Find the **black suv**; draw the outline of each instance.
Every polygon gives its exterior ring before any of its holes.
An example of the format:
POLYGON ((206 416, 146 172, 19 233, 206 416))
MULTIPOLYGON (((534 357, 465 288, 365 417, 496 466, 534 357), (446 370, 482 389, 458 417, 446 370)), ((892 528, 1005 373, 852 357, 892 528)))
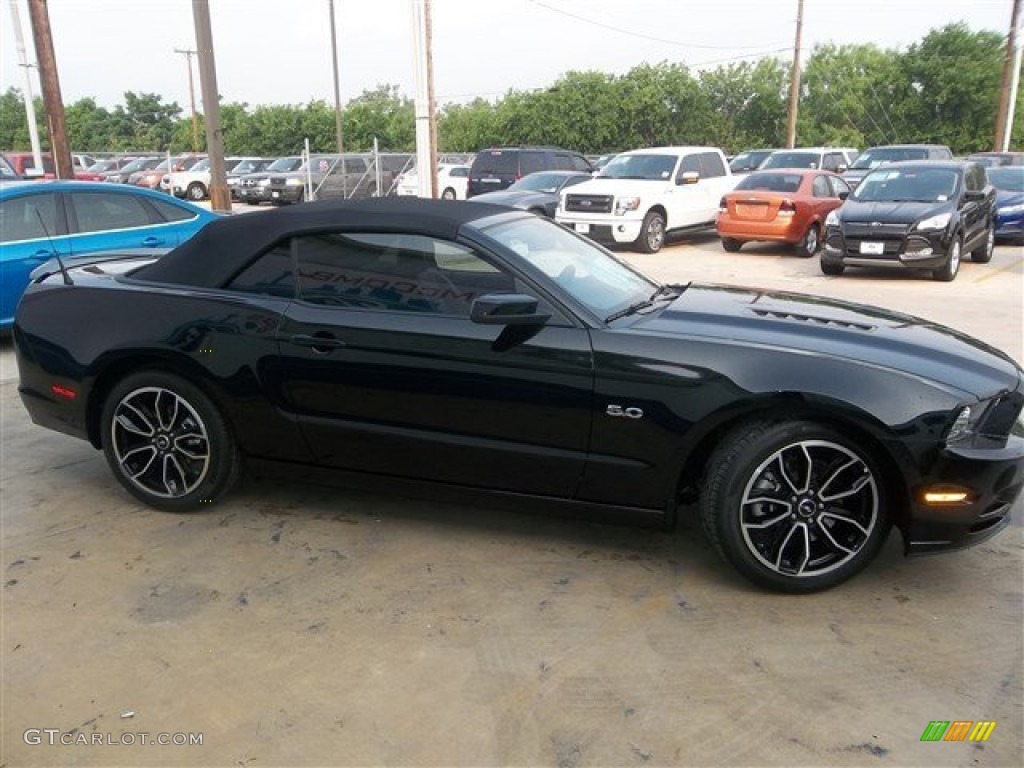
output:
POLYGON ((995 190, 988 182, 984 168, 977 163, 960 161, 910 161, 884 165, 869 173, 841 207, 831 212, 826 220, 826 235, 820 265, 825 275, 841 275, 847 266, 931 269, 933 279, 950 282, 956 277, 963 253, 970 253, 973 262, 986 263, 992 259, 995 240, 995 190))
POLYGON ((478 152, 471 166, 467 186, 467 199, 482 193, 504 190, 517 180, 530 173, 546 170, 567 170, 590 173, 594 173, 594 166, 581 154, 573 151, 551 147, 502 147, 485 149, 478 152))

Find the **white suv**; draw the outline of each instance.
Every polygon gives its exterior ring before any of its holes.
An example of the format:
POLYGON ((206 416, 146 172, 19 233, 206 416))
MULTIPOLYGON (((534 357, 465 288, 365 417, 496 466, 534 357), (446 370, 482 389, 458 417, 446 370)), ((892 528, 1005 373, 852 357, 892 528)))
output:
POLYGON ((723 153, 719 148, 690 146, 641 149, 619 154, 591 180, 574 186, 562 193, 555 218, 559 222, 600 242, 633 244, 643 252, 654 253, 662 248, 667 232, 714 228, 721 196, 731 190, 739 178, 732 175, 723 153))
POLYGON ((841 173, 845 171, 852 165, 853 161, 859 153, 858 149, 835 147, 811 147, 807 148, 779 149, 767 157, 757 170, 785 168, 801 168, 827 170, 836 173, 841 173))

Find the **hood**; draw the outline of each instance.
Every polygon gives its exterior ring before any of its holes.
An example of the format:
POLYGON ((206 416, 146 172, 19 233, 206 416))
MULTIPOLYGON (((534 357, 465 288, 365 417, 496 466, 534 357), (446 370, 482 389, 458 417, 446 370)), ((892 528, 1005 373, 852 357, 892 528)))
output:
POLYGON ((557 199, 557 195, 553 193, 548 193, 526 190, 504 190, 476 195, 473 200, 477 201, 523 208, 527 208, 533 205, 542 205, 553 202, 557 199))
POLYGON ((639 317, 632 329, 691 337, 698 336, 723 339, 742 344, 787 348, 802 353, 852 360, 904 372, 984 398, 1017 386, 1022 371, 1008 355, 970 336, 923 319, 878 308, 814 296, 727 286, 692 284, 662 312, 639 317))
POLYGON ((838 210, 840 219, 845 223, 879 222, 883 224, 910 224, 920 220, 949 210, 953 205, 952 201, 936 202, 896 202, 890 201, 862 202, 848 198, 838 210))
POLYGON ((996 204, 997 208, 1002 208, 1015 205, 1024 204, 1024 192, 1016 190, 1006 190, 996 189, 996 204))
POLYGON ((639 197, 661 193, 665 185, 669 183, 670 179, 656 180, 618 179, 602 177, 597 177, 573 186, 563 191, 562 194, 611 195, 615 197, 639 197))

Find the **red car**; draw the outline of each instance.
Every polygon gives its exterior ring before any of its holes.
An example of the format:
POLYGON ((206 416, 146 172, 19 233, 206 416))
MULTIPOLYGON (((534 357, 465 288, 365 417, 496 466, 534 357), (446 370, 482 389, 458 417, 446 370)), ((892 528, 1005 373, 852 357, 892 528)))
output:
MULTIPOLYGON (((36 169, 33 152, 4 152, 4 157, 13 168, 19 177, 23 179, 38 179, 42 178, 51 179, 56 178, 55 166, 52 157, 49 153, 42 153, 43 169, 39 172, 32 172, 36 169)), ((102 179, 100 175, 83 170, 79 170, 74 173, 75 180, 97 181, 102 179)))
POLYGON ((821 247, 825 218, 832 210, 839 207, 851 191, 846 182, 835 173, 813 169, 772 169, 753 172, 742 179, 732 191, 723 197, 720 203, 717 230, 725 251, 737 252, 746 241, 772 241, 793 244, 801 256, 812 257, 821 247))

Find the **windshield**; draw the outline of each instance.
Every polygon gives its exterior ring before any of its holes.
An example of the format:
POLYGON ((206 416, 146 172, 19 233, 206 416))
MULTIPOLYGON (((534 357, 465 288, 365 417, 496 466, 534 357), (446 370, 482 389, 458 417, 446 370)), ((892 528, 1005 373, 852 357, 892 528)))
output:
POLYGON ((814 152, 774 152, 760 167, 761 170, 776 168, 802 168, 815 169, 819 167, 821 163, 821 158, 820 153, 814 152))
POLYGON ((880 169, 871 173, 864 179, 851 196, 855 200, 862 202, 946 202, 956 195, 958 187, 958 174, 954 170, 938 168, 915 167, 903 169, 880 169))
POLYGON ((770 173, 756 172, 744 177, 733 189, 751 191, 756 190, 789 193, 797 193, 804 176, 797 173, 788 174, 776 172, 770 173))
POLYGON ((663 180, 671 178, 678 158, 674 155, 636 154, 621 154, 612 159, 600 172, 596 178, 632 179, 645 180, 663 180))
POLYGON ((986 172, 990 183, 999 190, 1014 192, 1024 193, 1024 167, 1002 167, 998 168, 987 168, 986 172))
POLYGON ((210 167, 210 162, 209 158, 205 158, 192 165, 188 170, 197 172, 202 171, 207 171, 210 167))
POLYGON ((859 155, 851 166, 851 170, 868 170, 873 169, 885 163, 913 160, 927 159, 927 150, 922 148, 905 148, 889 147, 885 148, 876 148, 867 150, 859 155))
POLYGON ((548 220, 536 216, 499 223, 486 228, 485 234, 512 250, 598 316, 603 317, 650 298, 658 285, 618 260, 589 241, 548 220))
POLYGON ((297 157, 286 157, 277 159, 266 168, 266 170, 276 172, 287 172, 297 170, 301 164, 301 158, 297 157))
POLYGON ((232 169, 232 173, 239 174, 249 173, 258 169, 260 161, 256 160, 242 160, 232 169))
POLYGON ((554 173, 539 172, 530 174, 524 177, 510 186, 508 190, 523 191, 533 191, 551 193, 555 193, 568 177, 564 174, 554 173))
POLYGON ((133 161, 124 166, 121 170, 126 173, 136 172, 143 169, 146 165, 152 161, 152 158, 140 158, 133 161))

